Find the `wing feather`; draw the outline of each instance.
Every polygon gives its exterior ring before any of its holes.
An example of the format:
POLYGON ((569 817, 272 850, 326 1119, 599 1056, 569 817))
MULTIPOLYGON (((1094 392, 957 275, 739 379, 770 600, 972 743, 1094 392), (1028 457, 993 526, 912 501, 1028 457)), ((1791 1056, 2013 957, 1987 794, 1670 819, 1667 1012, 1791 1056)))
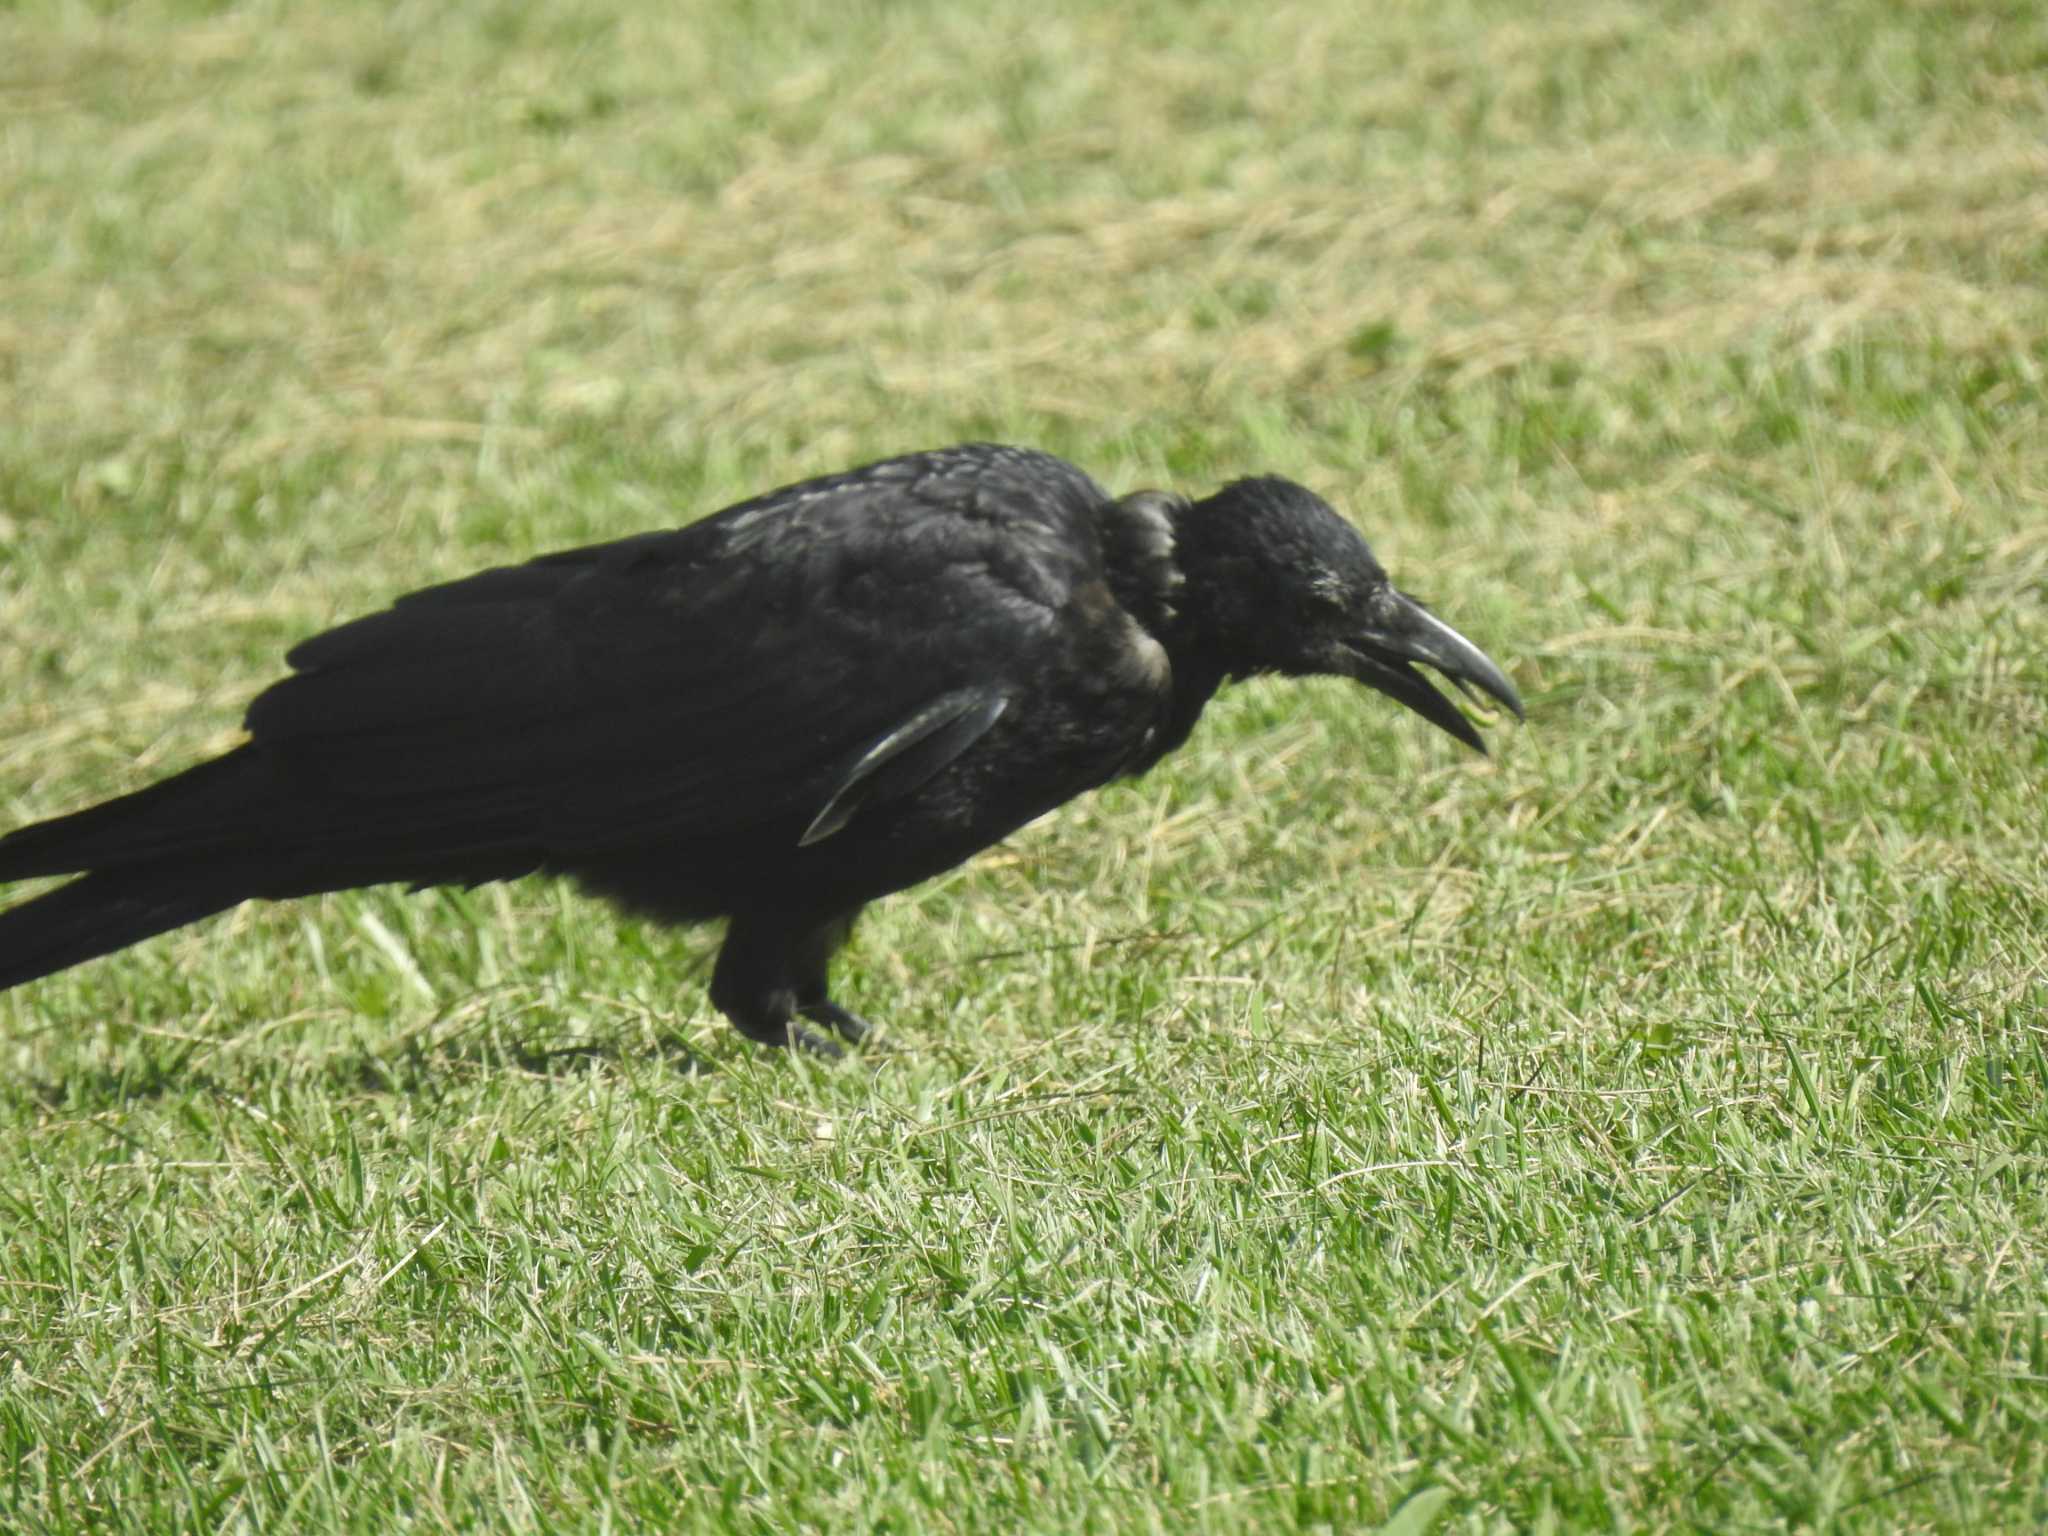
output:
POLYGON ((894 800, 930 779, 984 735, 1006 709, 1010 697, 996 686, 983 684, 943 695, 882 736, 852 764, 798 841, 803 846, 814 844, 843 829, 866 802, 894 800))
POLYGON ((933 454, 779 492, 683 529, 565 553, 414 593, 385 610, 310 639, 290 654, 298 671, 255 700, 247 720, 254 739, 336 812, 332 838, 387 837, 432 854, 501 847, 592 848, 786 822, 806 842, 828 837, 868 807, 912 790, 983 737, 1056 634, 1056 613, 1097 568, 1087 478, 1054 460, 1066 478, 997 475, 933 454))

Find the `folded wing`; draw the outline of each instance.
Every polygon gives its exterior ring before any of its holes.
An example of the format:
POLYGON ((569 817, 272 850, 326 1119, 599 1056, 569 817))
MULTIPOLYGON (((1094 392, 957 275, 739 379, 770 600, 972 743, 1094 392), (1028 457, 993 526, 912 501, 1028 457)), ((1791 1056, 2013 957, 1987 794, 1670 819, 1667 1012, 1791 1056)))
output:
POLYGON ((557 556, 416 593, 386 610, 309 640, 290 654, 297 673, 255 700, 247 720, 254 740, 298 791, 295 836, 319 844, 391 843, 438 861, 493 849, 592 850, 786 823, 806 843, 829 838, 869 807, 906 794, 970 748, 1001 718, 1013 688, 1056 634, 1054 615, 1092 558, 1085 544, 1047 526, 1047 507, 956 506, 929 483, 848 484, 837 490, 807 488, 786 507, 754 503, 692 527, 557 556))

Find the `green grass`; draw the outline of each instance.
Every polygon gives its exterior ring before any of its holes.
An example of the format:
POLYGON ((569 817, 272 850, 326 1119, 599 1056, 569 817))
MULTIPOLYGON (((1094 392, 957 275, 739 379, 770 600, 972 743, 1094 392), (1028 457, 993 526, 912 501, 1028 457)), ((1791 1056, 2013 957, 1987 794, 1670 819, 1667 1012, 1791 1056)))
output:
POLYGON ((218 750, 292 639, 437 576, 695 516, 746 493, 887 452, 986 434, 1069 452, 1117 490, 1274 470, 1311 482, 1361 522, 1393 571, 1510 664, 1533 707, 1483 763, 1343 684, 1240 688, 1160 772, 1068 808, 956 874, 873 908, 841 966, 846 1000, 890 1024, 891 1050, 838 1071, 745 1048, 702 998, 715 933, 658 933, 548 885, 252 908, 0 998, 0 1528, 22 1530, 1460 1531, 2035 1531, 2048 1514, 2048 1136, 2048 12, 2029 4, 1429 5, 968 3, 19 6, 0 11, 0 825, 77 807, 218 750))

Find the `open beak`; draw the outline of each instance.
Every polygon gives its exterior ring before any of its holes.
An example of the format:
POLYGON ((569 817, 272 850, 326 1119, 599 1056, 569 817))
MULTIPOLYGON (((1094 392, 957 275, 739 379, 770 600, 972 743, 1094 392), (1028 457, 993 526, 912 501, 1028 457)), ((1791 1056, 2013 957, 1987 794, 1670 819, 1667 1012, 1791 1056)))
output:
POLYGON ((1486 752, 1484 741, 1463 713, 1410 664, 1419 662, 1437 670, 1473 699, 1484 692, 1519 718, 1524 716, 1523 704, 1509 679, 1491 658, 1415 600, 1388 587, 1381 597, 1373 624, 1341 643, 1347 659, 1346 674, 1390 697, 1479 752, 1486 752))

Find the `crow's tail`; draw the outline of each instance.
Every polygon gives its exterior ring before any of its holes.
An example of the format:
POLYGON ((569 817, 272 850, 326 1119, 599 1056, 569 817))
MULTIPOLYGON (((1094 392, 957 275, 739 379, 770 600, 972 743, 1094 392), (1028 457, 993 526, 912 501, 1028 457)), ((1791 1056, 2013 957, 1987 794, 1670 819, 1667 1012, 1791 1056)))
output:
POLYGON ((40 977, 223 910, 263 887, 261 848, 251 848, 252 834, 261 839, 262 810, 271 794, 263 764, 247 746, 132 794, 0 837, 0 881, 68 874, 82 877, 0 913, 0 990, 40 977))
POLYGON ((92 873, 0 913, 0 991, 44 976, 200 919, 237 904, 248 891, 228 870, 179 865, 142 866, 92 873))
POLYGON ((182 858, 196 865, 231 850, 262 846, 261 817, 272 797, 269 775, 254 748, 246 745, 133 793, 75 813, 28 826, 0 838, 0 881, 138 866, 182 858))

